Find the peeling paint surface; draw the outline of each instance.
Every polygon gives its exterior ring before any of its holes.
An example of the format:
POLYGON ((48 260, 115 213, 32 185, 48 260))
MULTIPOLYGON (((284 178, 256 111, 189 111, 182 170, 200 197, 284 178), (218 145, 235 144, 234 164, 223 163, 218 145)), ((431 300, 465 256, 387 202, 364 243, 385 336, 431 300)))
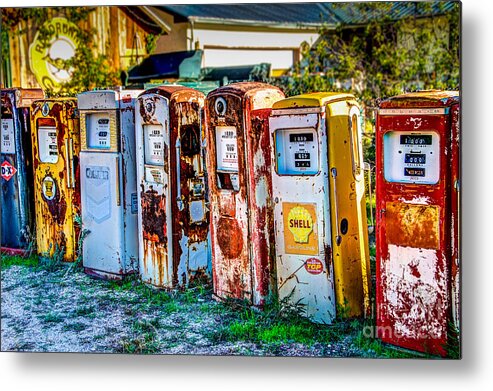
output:
POLYGON ((83 265, 86 273, 99 277, 110 279, 121 279, 125 274, 138 272, 138 244, 136 199, 137 195, 135 156, 135 135, 134 110, 136 98, 141 90, 124 90, 112 90, 90 91, 78 95, 78 106, 81 119, 81 151, 80 158, 81 166, 82 218, 83 226, 91 232, 85 238, 83 249, 83 265), (103 141, 110 141, 106 152, 99 149, 97 134, 99 128, 91 120, 92 116, 109 121, 108 129, 109 133, 103 141))
POLYGON ((136 125, 138 160, 138 178, 141 188, 139 207, 139 231, 144 240, 140 252, 141 276, 144 281, 161 288, 184 288, 196 280, 210 280, 210 258, 207 254, 209 225, 209 213, 205 207, 207 193, 202 146, 203 135, 201 114, 204 98, 203 94, 192 89, 179 86, 164 86, 148 90, 139 96, 136 112, 136 125), (145 126, 155 126, 151 129, 162 129, 162 133, 155 141, 146 141, 145 126), (149 153, 144 148, 158 148, 152 153, 158 153, 160 157, 151 162, 146 160, 149 153), (151 207, 151 201, 159 207, 151 207))
POLYGON ((393 319, 394 337, 417 339, 421 338, 442 339, 446 333, 446 323, 442 322, 447 310, 447 286, 446 269, 441 268, 438 262, 437 250, 429 250, 393 245, 389 245, 389 258, 385 262, 385 274, 386 278, 385 295, 388 316, 393 319))
POLYGON ((2 129, 1 142, 1 159, 0 164, 7 162, 16 169, 16 174, 7 181, 1 177, 1 201, 2 219, 1 241, 2 251, 13 249, 27 249, 31 240, 30 235, 34 234, 34 208, 31 129, 30 124, 30 105, 34 99, 42 99, 44 95, 41 89, 1 89, 1 125, 2 129))
POLYGON ((273 230, 270 165, 270 136, 268 130, 268 119, 272 104, 283 97, 282 92, 277 88, 261 83, 235 83, 215 90, 209 94, 206 100, 208 182, 210 187, 212 264, 213 268, 214 294, 221 299, 231 298, 244 299, 256 306, 263 306, 275 287, 275 268, 272 256, 273 230), (216 134, 217 127, 233 127, 236 131, 237 170, 224 170, 218 169, 216 134))
POLYGON ((458 183, 460 170, 458 137, 459 129, 459 100, 457 92, 432 92, 405 94, 382 102, 380 108, 400 108, 396 111, 377 116, 376 153, 377 203, 376 236, 377 242, 377 334, 383 341, 414 350, 447 356, 448 326, 451 322, 458 326, 460 318, 459 287, 459 189, 458 183), (431 130, 438 133, 440 140, 439 181, 435 184, 388 182, 384 180, 383 139, 386 132, 411 132, 416 136, 431 130), (416 111, 416 107, 424 110, 420 116, 407 114, 407 110, 416 111), (439 107, 441 111, 427 110, 439 107))
POLYGON ((77 241, 78 227, 74 225, 74 216, 80 213, 80 184, 79 161, 80 143, 79 120, 77 113, 77 99, 67 98, 65 99, 52 99, 40 100, 33 103, 31 121, 33 149, 33 166, 35 174, 35 180, 34 184, 35 192, 37 247, 38 254, 53 256, 58 246, 58 251, 64 251, 64 261, 71 262, 75 260, 77 241), (44 150, 51 151, 56 150, 58 155, 57 159, 54 163, 44 162, 40 154, 40 142, 49 142, 50 146, 44 146, 44 150), (47 127, 53 129, 55 134, 50 140, 46 138, 42 139, 38 138, 41 127, 47 127))

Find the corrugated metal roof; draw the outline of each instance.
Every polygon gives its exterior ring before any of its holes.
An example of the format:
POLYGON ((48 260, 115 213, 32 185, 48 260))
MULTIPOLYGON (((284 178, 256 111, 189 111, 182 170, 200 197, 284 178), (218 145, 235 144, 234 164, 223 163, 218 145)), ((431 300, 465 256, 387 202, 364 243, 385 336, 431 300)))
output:
POLYGON ((460 7, 459 1, 400 1, 398 2, 370 2, 348 3, 326 3, 327 11, 333 14, 338 21, 343 24, 355 25, 368 23, 371 20, 386 18, 390 20, 397 20, 409 17, 423 17, 433 15, 439 15, 453 11, 455 7, 460 7))
POLYGON ((325 3, 251 3, 247 4, 200 4, 178 5, 168 5, 160 6, 160 8, 182 18, 208 21, 233 21, 284 24, 301 24, 318 26, 324 22, 329 23, 335 23, 337 22, 328 11, 325 3))
POLYGON ((429 1, 413 2, 404 1, 400 2, 378 2, 388 7, 379 7, 379 13, 372 6, 373 2, 347 3, 259 3, 237 4, 204 4, 170 5, 159 6, 162 10, 170 13, 182 20, 193 20, 207 22, 236 22, 256 24, 267 23, 278 25, 293 25, 318 26, 324 24, 334 25, 340 23, 353 25, 358 24, 363 24, 376 17, 386 16, 393 20, 399 19, 410 16, 427 16, 433 14, 441 14, 453 10, 454 6, 459 6, 459 1, 429 1))

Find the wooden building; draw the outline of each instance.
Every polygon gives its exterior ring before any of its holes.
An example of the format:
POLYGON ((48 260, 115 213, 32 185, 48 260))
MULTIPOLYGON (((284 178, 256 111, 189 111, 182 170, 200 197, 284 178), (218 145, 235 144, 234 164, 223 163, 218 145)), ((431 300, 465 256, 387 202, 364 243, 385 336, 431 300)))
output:
POLYGON ((148 54, 149 42, 162 32, 161 28, 144 15, 140 18, 130 12, 124 7, 100 6, 102 7, 67 7, 35 8, 2 8, 2 29, 8 29, 2 36, 4 45, 2 52, 10 54, 2 59, 1 85, 5 87, 20 87, 29 88, 38 87, 55 90, 63 83, 71 79, 71 71, 66 62, 75 55, 77 49, 83 44, 80 37, 89 34, 89 38, 92 43, 92 50, 95 56, 104 56, 109 70, 116 72, 138 63, 148 54))

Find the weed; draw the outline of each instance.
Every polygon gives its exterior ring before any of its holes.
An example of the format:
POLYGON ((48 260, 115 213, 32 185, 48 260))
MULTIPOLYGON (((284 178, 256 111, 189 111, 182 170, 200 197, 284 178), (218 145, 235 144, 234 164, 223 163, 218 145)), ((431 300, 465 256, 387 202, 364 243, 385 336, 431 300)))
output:
POLYGON ((79 322, 75 322, 75 323, 66 324, 63 326, 63 330, 66 331, 72 331, 79 332, 85 330, 87 326, 83 323, 79 322))
POLYGON ((94 310, 96 309, 92 306, 86 305, 82 305, 84 306, 77 307, 74 312, 75 315, 77 316, 81 316, 85 317, 93 315, 93 313, 95 317, 94 310))
POLYGON ((389 345, 384 344, 381 340, 371 337, 365 336, 363 331, 359 331, 353 340, 354 345, 360 349, 364 350, 367 354, 378 357, 383 358, 409 358, 422 357, 423 355, 419 353, 415 353, 410 351, 396 348, 389 345))
POLYGON ((187 289, 182 293, 181 297, 181 301, 182 301, 187 304, 193 304, 198 302, 198 296, 196 291, 192 289, 187 289))
POLYGON ((39 267, 49 272, 53 272, 59 270, 62 264, 64 257, 65 251, 64 247, 59 248, 58 244, 55 244, 55 248, 52 255, 50 255, 52 250, 53 245, 50 244, 48 251, 40 257, 39 267))
POLYGON ((147 306, 158 306, 160 307, 169 302, 173 300, 171 294, 166 291, 162 290, 158 290, 153 288, 151 288, 144 284, 141 283, 135 286, 135 290, 144 301, 145 299, 147 306))
POLYGON ((63 321, 63 317, 59 314, 55 313, 47 313, 47 314, 40 316, 40 319, 46 323, 59 323, 63 321))
POLYGON ((129 276, 128 276, 121 280, 113 280, 108 282, 111 289, 115 290, 116 291, 128 291, 133 289, 136 285, 140 284, 140 281, 138 280, 138 276, 133 275, 129 276))
POLYGON ((174 313, 180 310, 181 308, 179 304, 174 300, 163 305, 160 309, 162 313, 169 314, 174 313))
POLYGON ((134 338, 127 340, 122 340, 120 343, 120 352, 128 354, 154 354, 159 352, 159 343, 153 334, 145 334, 145 335, 134 338))
POLYGON ((70 272, 81 268, 83 259, 83 242, 87 236, 91 231, 83 227, 81 216, 77 212, 74 216, 74 226, 77 226, 76 232, 78 231, 75 259, 74 261, 67 270, 65 274, 66 276, 70 272))
POLYGON ((37 306, 42 304, 43 303, 43 299, 39 296, 38 296, 34 298, 33 303, 33 304, 37 306))
POLYGON ((160 327, 160 322, 158 318, 155 318, 151 320, 137 320, 137 321, 133 323, 132 327, 135 332, 140 333, 147 333, 151 332, 156 333, 158 328, 160 327))
POLYGON ((370 245, 369 243, 369 254, 370 256, 375 257, 376 255, 376 245, 375 243, 371 243, 370 245))
POLYGON ((461 357, 460 333, 460 331, 451 320, 448 323, 447 342, 445 348, 447 353, 447 357, 454 359, 460 359, 461 357))
POLYGON ((157 329, 159 326, 159 319, 157 318, 148 321, 135 321, 132 326, 134 334, 139 334, 128 340, 122 340, 120 343, 121 353, 139 354, 153 354, 159 352, 160 340, 157 334, 157 329))
MULTIPOLYGON (((262 312, 245 306, 230 323, 221 326, 217 329, 209 332, 208 336, 213 342, 226 341, 232 342, 239 341, 246 341, 256 343, 272 345, 284 343, 302 343, 310 346, 317 342, 330 343, 341 339, 350 326, 347 322, 341 322, 334 325, 324 325, 314 324, 301 315, 304 310, 300 303, 292 303, 283 299, 280 303, 274 303, 266 306, 262 312)), ((233 305, 237 307, 242 305, 237 300, 233 305)))
POLYGON ((351 311, 350 307, 349 302, 345 296, 344 298, 344 302, 342 305, 338 303, 336 305, 336 316, 338 320, 341 320, 348 319, 350 315, 351 311))

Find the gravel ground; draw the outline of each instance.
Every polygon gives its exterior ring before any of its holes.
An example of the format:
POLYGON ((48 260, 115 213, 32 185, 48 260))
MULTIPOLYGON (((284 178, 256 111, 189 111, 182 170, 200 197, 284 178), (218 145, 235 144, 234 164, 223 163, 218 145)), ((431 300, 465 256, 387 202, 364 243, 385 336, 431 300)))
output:
POLYGON ((308 345, 297 343, 258 344, 244 341, 235 342, 219 341, 212 337, 219 328, 235 319, 235 312, 210 298, 210 292, 171 293, 169 301, 153 303, 153 294, 134 281, 135 287, 123 289, 115 284, 91 278, 79 271, 69 271, 65 268, 49 272, 40 268, 13 265, 1 271, 1 351, 133 353, 216 355, 330 356, 335 357, 362 356, 373 356, 373 352, 359 350, 352 343, 352 335, 333 343, 315 343, 308 345))

